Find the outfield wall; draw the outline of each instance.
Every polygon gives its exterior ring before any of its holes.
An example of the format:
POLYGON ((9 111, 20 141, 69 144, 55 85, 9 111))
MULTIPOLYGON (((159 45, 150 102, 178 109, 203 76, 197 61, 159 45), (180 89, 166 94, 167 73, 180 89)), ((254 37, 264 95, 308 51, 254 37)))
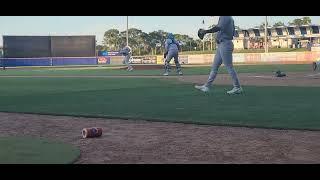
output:
MULTIPOLYGON (((320 52, 281 52, 279 53, 234 53, 233 56, 234 59, 234 63, 247 64, 260 64, 270 63, 291 64, 298 63, 296 64, 306 63, 310 63, 317 60, 318 59, 320 59, 320 52)), ((204 55, 188 55, 188 64, 211 64, 213 60, 214 56, 214 54, 206 54, 204 55)))
MULTIPOLYGON (((266 64, 270 63, 287 64, 299 64, 310 63, 317 60, 320 60, 320 52, 287 52, 265 53, 233 53, 234 63, 243 64, 266 64)), ((212 64, 213 59, 215 54, 203 54, 199 55, 180 55, 180 59, 179 60, 181 64, 212 64)), ((156 60, 156 64, 160 64, 164 64, 164 60, 163 56, 157 56, 156 60)), ((113 57, 111 57, 111 62, 109 63, 113 64, 117 62, 113 62, 113 57)), ((154 63, 136 63, 139 64, 155 64, 153 60, 154 63)), ((174 61, 172 59, 171 64, 174 64, 174 61)), ((136 62, 139 61, 138 59, 136 62)))
MULTIPOLYGON (((105 57, 69 57, 64 57, 31 58, 0 58, 2 67, 4 62, 6 67, 25 66, 54 66, 77 65, 123 65, 123 56, 107 56, 105 57)), ((235 64, 277 64, 301 64, 310 63, 320 59, 320 51, 316 51, 314 52, 293 52, 263 53, 237 53, 233 54, 235 64)), ((181 55, 179 60, 181 64, 193 64, 197 65, 206 64, 212 64, 214 54, 204 54, 202 55, 181 55)), ((163 56, 134 56, 132 60, 132 64, 157 64, 164 65, 164 60, 163 56)), ((173 59, 170 64, 174 64, 173 59)))
POLYGON ((65 57, 57 58, 51 58, 47 57, 49 58, 0 58, 1 64, 1 66, 9 67, 26 66, 57 66, 76 65, 97 65, 98 63, 98 58, 96 57, 84 57, 78 58, 80 57, 70 58, 65 57))

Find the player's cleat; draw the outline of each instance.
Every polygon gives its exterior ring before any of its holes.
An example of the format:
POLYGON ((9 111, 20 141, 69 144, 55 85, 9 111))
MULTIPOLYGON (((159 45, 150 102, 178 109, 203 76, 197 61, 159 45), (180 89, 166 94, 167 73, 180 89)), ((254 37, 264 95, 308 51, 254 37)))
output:
POLYGON ((179 71, 178 73, 179 75, 183 75, 182 71, 179 71))
POLYGON ((227 94, 232 95, 239 94, 243 93, 243 89, 240 87, 241 88, 234 87, 233 89, 227 92, 227 94))
POLYGON ((162 75, 165 76, 169 76, 169 74, 170 73, 166 72, 162 75))
POLYGON ((195 88, 203 92, 208 92, 211 90, 206 86, 204 85, 200 86, 196 85, 195 88))
POLYGON ((128 67, 127 71, 130 71, 128 72, 133 71, 133 67, 128 67))

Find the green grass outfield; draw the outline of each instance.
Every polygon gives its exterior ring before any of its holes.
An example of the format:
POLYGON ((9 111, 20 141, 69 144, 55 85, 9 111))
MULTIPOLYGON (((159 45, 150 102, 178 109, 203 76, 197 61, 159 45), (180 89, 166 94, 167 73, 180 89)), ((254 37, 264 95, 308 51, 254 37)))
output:
POLYGON ((320 130, 319 111, 317 105, 320 101, 320 88, 314 87, 256 87, 250 86, 245 88, 246 94, 237 96, 230 96, 226 95, 226 91, 229 86, 216 86, 215 90, 208 94, 204 94, 194 89, 192 85, 166 79, 156 79, 122 78, 118 79, 86 78, 0 78, 0 111, 5 112, 36 113, 58 115, 73 115, 78 116, 138 119, 173 122, 179 122, 199 124, 220 125, 241 126, 288 129, 303 129, 320 130))
MULTIPOLYGON (((115 69, 111 69, 108 67, 90 67, 86 68, 80 68, 82 69, 72 68, 68 69, 62 68, 41 68, 19 69, 14 69, 0 70, 0 76, 14 75, 25 76, 33 76, 37 75, 41 76, 60 75, 64 76, 69 75, 69 76, 73 75, 80 76, 102 76, 125 75, 139 75, 148 76, 161 75, 163 72, 163 70, 140 70, 131 72, 127 72, 124 70, 115 69)), ((281 71, 288 72, 302 72, 309 71, 313 68, 308 64, 302 64, 300 65, 240 65, 236 66, 236 71, 240 73, 271 73, 276 71, 280 69, 281 71)), ((210 66, 194 67, 187 66, 183 66, 183 71, 185 75, 208 75, 211 68, 210 66)), ((220 73, 227 73, 226 69, 223 66, 220 70, 220 73)), ((173 71, 172 76, 175 70, 173 67, 173 71)))
POLYGON ((42 138, 26 137, 20 138, 22 137, 0 137, 0 164, 70 164, 74 162, 80 155, 80 150, 77 148, 71 145, 58 142, 50 141, 42 138))

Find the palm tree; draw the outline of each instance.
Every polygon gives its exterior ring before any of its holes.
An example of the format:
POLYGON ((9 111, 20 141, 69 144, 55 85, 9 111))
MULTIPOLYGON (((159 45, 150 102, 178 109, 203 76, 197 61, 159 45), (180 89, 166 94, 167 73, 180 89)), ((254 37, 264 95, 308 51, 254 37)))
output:
POLYGON ((299 26, 304 25, 310 25, 311 23, 312 22, 310 17, 302 17, 304 18, 296 19, 295 19, 291 22, 288 23, 291 25, 299 26))
POLYGON ((279 21, 277 22, 272 26, 274 27, 285 26, 284 22, 279 21))

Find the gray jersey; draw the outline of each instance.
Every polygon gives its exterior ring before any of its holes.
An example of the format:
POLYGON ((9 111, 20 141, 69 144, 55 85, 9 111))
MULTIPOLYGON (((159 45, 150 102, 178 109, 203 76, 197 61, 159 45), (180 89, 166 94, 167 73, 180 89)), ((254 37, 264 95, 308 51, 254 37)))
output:
POLYGON ((165 43, 165 49, 167 52, 171 51, 178 52, 179 50, 179 44, 176 40, 168 39, 167 39, 165 43))
POLYGON ((124 65, 125 63, 128 67, 128 69, 126 70, 131 71, 133 70, 133 68, 130 64, 130 60, 132 55, 132 51, 130 47, 127 46, 121 50, 120 53, 120 54, 124 56, 123 63, 124 65))
POLYGON ((234 21, 232 17, 233 16, 220 16, 219 21, 217 26, 220 27, 220 31, 217 34, 217 39, 218 41, 229 40, 233 40, 234 35, 235 31, 234 21))
POLYGON ((131 48, 130 48, 126 46, 126 47, 121 50, 120 53, 121 54, 125 56, 131 56, 132 55, 131 48))

